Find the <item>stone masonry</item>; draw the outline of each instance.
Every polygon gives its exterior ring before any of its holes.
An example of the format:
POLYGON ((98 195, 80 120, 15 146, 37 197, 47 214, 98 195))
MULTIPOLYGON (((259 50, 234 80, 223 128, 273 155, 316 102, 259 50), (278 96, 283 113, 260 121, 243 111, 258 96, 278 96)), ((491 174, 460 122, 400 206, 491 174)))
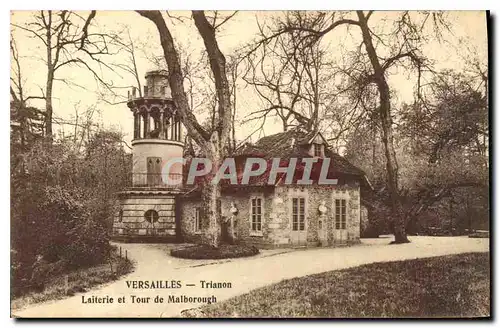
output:
MULTIPOLYGON (((320 213, 318 209, 323 202, 326 207, 326 212, 323 216, 327 240, 326 245, 332 246, 350 244, 359 242, 360 234, 360 195, 359 186, 354 183, 349 185, 329 186, 278 186, 271 190, 263 191, 255 190, 240 194, 222 195, 221 200, 222 216, 229 219, 231 215, 230 209, 233 205, 239 210, 233 219, 236 239, 242 243, 254 245, 258 247, 265 248, 302 246, 320 246, 319 233, 318 234, 320 213), (297 241, 292 238, 292 197, 305 197, 305 222, 304 241, 297 241), (336 231, 334 221, 334 199, 346 199, 347 208, 346 215, 346 229, 342 232, 336 231), (262 232, 258 233, 251 231, 251 199, 259 196, 262 200, 262 232)), ((181 233, 184 240, 190 242, 199 242, 202 231, 195 232, 195 207, 201 207, 200 199, 188 198, 182 200, 181 215, 181 233)))

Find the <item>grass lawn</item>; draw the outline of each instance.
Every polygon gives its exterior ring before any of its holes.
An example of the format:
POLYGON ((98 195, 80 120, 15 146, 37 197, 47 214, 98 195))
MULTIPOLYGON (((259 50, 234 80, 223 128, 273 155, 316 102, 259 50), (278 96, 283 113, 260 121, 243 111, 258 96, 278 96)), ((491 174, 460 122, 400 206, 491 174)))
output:
POLYGON ((196 312, 208 317, 323 317, 334 318, 353 317, 357 318, 374 317, 480 317, 490 315, 490 270, 488 253, 469 253, 464 254, 413 260, 370 264, 348 269, 327 272, 283 281, 222 302, 203 307, 196 312))
POLYGON ((67 297, 72 296, 76 293, 86 291, 92 287, 115 280, 121 276, 130 272, 134 269, 131 262, 114 254, 111 260, 111 264, 109 263, 77 270, 52 278, 46 285, 45 289, 39 292, 31 291, 24 295, 11 300, 11 310, 17 310, 32 304, 53 300, 61 299, 67 297))

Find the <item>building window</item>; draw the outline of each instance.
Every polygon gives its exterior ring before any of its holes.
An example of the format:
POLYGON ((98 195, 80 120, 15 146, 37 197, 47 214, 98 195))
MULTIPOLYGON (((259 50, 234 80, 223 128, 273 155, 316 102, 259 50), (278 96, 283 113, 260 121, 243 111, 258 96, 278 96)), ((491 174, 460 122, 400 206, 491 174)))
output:
POLYGON ((150 223, 154 223, 158 221, 159 217, 158 212, 154 210, 149 210, 145 212, 144 216, 147 222, 148 221, 150 223))
POLYGON ((317 157, 321 157, 322 155, 322 145, 320 144, 315 144, 317 143, 313 144, 313 148, 314 156, 317 157))
POLYGON ((262 199, 260 198, 255 198, 251 199, 251 230, 255 232, 261 232, 262 230, 262 199))
POLYGON ((123 209, 120 209, 119 212, 118 218, 118 222, 122 222, 123 220, 123 209))
POLYGON ((202 208, 199 208, 199 207, 195 209, 195 232, 201 232, 202 230, 202 208))
POLYGON ((301 231, 305 230, 305 198, 292 198, 292 230, 295 231, 301 231))
POLYGON ((347 203, 346 199, 336 199, 335 202, 335 229, 339 230, 343 230, 346 229, 346 203, 347 203))

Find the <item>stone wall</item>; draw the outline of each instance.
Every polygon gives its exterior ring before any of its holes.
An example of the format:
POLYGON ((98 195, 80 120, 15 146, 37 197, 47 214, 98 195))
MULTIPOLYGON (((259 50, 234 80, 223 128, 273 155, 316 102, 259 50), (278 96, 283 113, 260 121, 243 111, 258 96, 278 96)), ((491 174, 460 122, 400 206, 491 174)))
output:
POLYGON ((276 246, 289 245, 289 244, 301 246, 315 246, 319 245, 319 222, 320 216, 319 207, 323 202, 326 208, 326 212, 322 218, 326 227, 327 244, 330 245, 359 242, 360 230, 360 209, 359 186, 354 185, 332 186, 318 186, 288 187, 284 186, 276 188, 274 199, 273 211, 270 216, 270 238, 269 242, 276 246), (306 231, 300 236, 295 236, 291 233, 292 227, 292 198, 301 197, 305 198, 305 203, 306 231), (347 203, 347 215, 346 230, 342 233, 334 230, 334 200, 335 198, 346 199, 347 203))
POLYGON ((181 205, 180 214, 181 218, 180 223, 181 227, 180 228, 181 235, 180 239, 185 242, 197 243, 201 242, 201 233, 195 232, 195 213, 196 207, 201 207, 201 200, 197 199, 185 198, 180 198, 180 207, 181 205))
MULTIPOLYGON (((266 220, 267 214, 271 210, 272 200, 267 192, 254 191, 253 192, 241 194, 236 193, 229 195, 224 195, 221 199, 221 212, 223 217, 230 219, 232 215, 230 210, 233 203, 239 212, 233 218, 236 239, 245 243, 255 245, 261 247, 265 247, 267 237, 267 224, 266 220), (250 219, 251 197, 258 197, 262 198, 262 234, 251 233, 250 219)), ((201 232, 195 232, 195 215, 196 207, 201 207, 201 199, 182 198, 181 215, 181 232, 183 240, 187 242, 201 242, 201 232)))
MULTIPOLYGON (((231 216, 230 208, 233 203, 238 210, 238 214, 234 217, 236 238, 241 242, 254 245, 262 248, 300 246, 316 246, 320 245, 318 231, 320 214, 318 208, 324 202, 327 211, 323 217, 326 227, 327 245, 346 244, 359 242, 360 234, 360 205, 359 186, 355 184, 339 186, 306 186, 302 187, 290 186, 280 186, 275 188, 274 192, 254 191, 242 194, 223 195, 221 201, 222 215, 228 218, 231 216), (302 233, 291 233, 292 227, 292 201, 294 197, 305 197, 305 204, 306 230, 302 233), (260 196, 263 200, 262 234, 256 234, 251 232, 250 220, 251 198, 260 196), (346 231, 334 230, 334 198, 347 199, 347 214, 346 231)), ((194 233, 195 215, 195 207, 201 207, 200 199, 184 199, 182 203, 181 218, 181 228, 184 239, 191 242, 200 242, 200 233, 194 233)))
POLYGON ((118 212, 115 214, 113 226, 113 234, 118 237, 121 236, 169 236, 176 237, 176 222, 175 218, 176 210, 176 200, 174 195, 156 195, 152 196, 138 195, 130 195, 119 199, 119 203, 118 212), (144 216, 147 210, 153 210, 157 211, 159 216, 158 221, 153 224, 147 221, 144 216))

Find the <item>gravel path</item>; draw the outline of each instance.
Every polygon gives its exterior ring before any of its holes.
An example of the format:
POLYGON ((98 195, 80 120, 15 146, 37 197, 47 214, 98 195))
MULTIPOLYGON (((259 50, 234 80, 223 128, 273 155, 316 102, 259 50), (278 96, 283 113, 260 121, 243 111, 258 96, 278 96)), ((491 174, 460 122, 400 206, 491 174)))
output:
POLYGON ((371 239, 363 239, 360 245, 338 248, 320 248, 292 250, 269 250, 256 257, 230 260, 184 260, 170 257, 168 251, 173 245, 151 244, 120 244, 122 248, 127 249, 130 258, 136 262, 136 270, 119 280, 90 291, 61 300, 38 304, 11 314, 18 317, 177 317, 182 310, 204 305, 197 303, 168 303, 169 296, 190 297, 215 297, 218 302, 285 279, 377 262, 403 260, 469 252, 489 252, 489 239, 481 239, 462 237, 437 237, 411 236, 412 243, 399 245, 388 245, 391 239, 387 238, 371 239), (135 280, 142 281, 153 280, 180 281, 183 287, 172 289, 131 289, 126 282, 135 280), (201 280, 231 283, 231 288, 202 288, 201 280), (81 300, 94 297, 113 297, 114 302, 105 304, 93 303, 85 303, 81 300), (149 297, 149 303, 132 303, 132 296, 143 298, 149 297), (163 297, 163 303, 154 303, 155 296, 163 297), (120 297, 125 297, 125 303, 117 303, 120 297))

